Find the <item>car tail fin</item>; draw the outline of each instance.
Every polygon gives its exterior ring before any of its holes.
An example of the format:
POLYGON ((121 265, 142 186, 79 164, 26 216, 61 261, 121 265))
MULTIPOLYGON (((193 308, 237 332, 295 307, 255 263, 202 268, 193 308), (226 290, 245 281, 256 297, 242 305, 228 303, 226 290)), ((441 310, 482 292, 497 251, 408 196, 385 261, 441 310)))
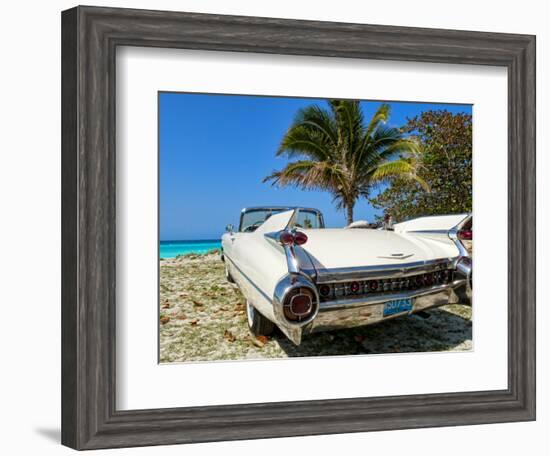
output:
POLYGON ((395 232, 412 232, 445 231, 450 231, 456 227, 464 223, 467 219, 471 219, 471 214, 463 213, 464 214, 447 215, 431 216, 421 217, 392 225, 395 232))
POLYGON ((283 230, 287 228, 291 221, 296 211, 297 210, 290 210, 278 213, 272 215, 261 225, 254 231, 257 233, 266 233, 283 230))

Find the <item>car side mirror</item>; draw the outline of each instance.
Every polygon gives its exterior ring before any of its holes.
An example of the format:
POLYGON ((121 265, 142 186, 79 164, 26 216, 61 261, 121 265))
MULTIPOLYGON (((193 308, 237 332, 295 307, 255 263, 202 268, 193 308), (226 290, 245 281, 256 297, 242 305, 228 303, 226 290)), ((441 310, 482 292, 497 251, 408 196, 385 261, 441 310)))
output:
POLYGON ((234 225, 232 224, 228 224, 226 227, 226 232, 232 233, 234 230, 234 225))

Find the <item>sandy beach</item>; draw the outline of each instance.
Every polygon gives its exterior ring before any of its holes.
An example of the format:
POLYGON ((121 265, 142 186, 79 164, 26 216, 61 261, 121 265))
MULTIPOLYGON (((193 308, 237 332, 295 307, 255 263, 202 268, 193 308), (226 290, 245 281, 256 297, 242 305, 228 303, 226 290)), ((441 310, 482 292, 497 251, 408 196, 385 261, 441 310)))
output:
POLYGON ((204 254, 190 254, 160 261, 160 362, 182 362, 340 355, 470 350, 472 346, 471 308, 460 305, 451 305, 431 310, 429 319, 416 316, 396 319, 378 324, 357 328, 308 335, 298 348, 278 332, 273 337, 256 339, 248 331, 243 297, 238 288, 226 281, 224 275, 224 266, 217 251, 204 254))

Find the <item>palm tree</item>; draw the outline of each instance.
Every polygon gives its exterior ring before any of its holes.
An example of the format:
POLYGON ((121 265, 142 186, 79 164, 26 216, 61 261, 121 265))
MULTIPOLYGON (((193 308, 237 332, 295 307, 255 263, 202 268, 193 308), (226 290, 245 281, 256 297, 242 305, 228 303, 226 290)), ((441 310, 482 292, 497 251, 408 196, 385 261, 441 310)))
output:
POLYGON ((290 162, 282 169, 264 178, 263 182, 271 181, 272 185, 285 186, 291 185, 308 190, 322 190, 330 192, 333 196, 338 209, 346 209, 348 224, 353 222, 354 206, 360 197, 368 198, 370 191, 377 185, 395 178, 413 179, 419 183, 425 190, 429 190, 426 183, 417 175, 419 149, 417 142, 413 139, 405 137, 399 129, 384 125, 390 117, 390 105, 382 104, 367 125, 359 102, 346 100, 328 100, 329 110, 313 104, 301 109, 281 141, 277 155, 297 160, 290 162))

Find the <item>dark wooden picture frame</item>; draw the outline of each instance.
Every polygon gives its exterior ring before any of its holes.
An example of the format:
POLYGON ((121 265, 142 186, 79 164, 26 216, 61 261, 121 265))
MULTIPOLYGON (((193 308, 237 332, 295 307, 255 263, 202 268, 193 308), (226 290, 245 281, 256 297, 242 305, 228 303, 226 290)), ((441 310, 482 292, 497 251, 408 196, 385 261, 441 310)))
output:
POLYGON ((62 443, 76 449, 87 449, 244 439, 535 420, 535 36, 382 26, 91 7, 78 7, 62 12, 62 443), (116 409, 115 394, 115 263, 115 51, 117 46, 136 46, 299 55, 500 66, 508 68, 508 388, 504 390, 309 401, 122 411, 116 409))

